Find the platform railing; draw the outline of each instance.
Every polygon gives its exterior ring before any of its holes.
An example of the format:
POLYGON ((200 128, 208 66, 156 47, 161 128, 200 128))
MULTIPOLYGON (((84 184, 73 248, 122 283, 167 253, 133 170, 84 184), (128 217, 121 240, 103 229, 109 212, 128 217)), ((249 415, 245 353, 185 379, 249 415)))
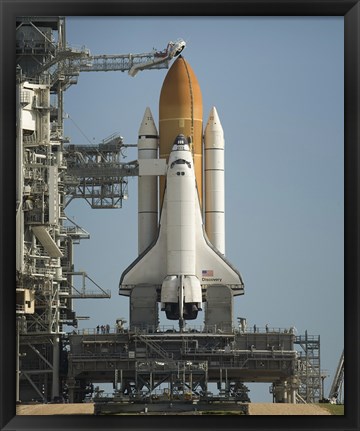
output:
MULTIPOLYGON (((72 332, 78 335, 99 335, 119 333, 127 333, 129 332, 143 335, 162 334, 189 334, 193 333, 195 334, 199 333, 218 334, 228 334, 229 331, 223 329, 221 324, 209 326, 199 325, 187 326, 181 333, 175 325, 159 325, 158 327, 150 326, 137 327, 130 330, 127 328, 111 325, 108 329, 104 323, 104 325, 99 324, 99 329, 95 328, 86 328, 78 329, 72 332), (104 330, 100 329, 102 325, 106 328, 104 330)), ((287 328, 263 326, 249 325, 244 330, 235 326, 230 332, 233 334, 267 334, 265 333, 274 334, 296 334, 296 328, 292 327, 287 328)))

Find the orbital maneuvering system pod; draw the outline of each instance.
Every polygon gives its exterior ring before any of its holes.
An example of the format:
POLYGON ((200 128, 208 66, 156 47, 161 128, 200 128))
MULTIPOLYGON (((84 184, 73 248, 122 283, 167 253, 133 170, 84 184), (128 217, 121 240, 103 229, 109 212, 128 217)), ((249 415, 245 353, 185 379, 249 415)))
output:
POLYGON ((202 103, 200 90, 195 74, 181 55, 171 67, 164 81, 160 97, 160 128, 159 139, 151 111, 147 108, 139 131, 138 152, 139 165, 138 204, 138 214, 139 256, 123 273, 120 280, 119 293, 130 297, 130 327, 158 327, 158 302, 169 320, 179 320, 180 331, 184 329, 185 321, 197 319, 199 311, 205 309, 205 327, 215 327, 225 330, 231 330, 233 318, 233 296, 244 294, 244 286, 241 275, 225 258, 224 193, 224 143, 223 132, 216 109, 212 108, 203 138, 202 125, 202 103), (202 195, 202 177, 203 169, 205 173, 204 199, 202 195), (159 188, 156 177, 160 177, 159 188), (159 140, 159 159, 157 156, 159 140), (160 206, 160 218, 157 210, 160 206))

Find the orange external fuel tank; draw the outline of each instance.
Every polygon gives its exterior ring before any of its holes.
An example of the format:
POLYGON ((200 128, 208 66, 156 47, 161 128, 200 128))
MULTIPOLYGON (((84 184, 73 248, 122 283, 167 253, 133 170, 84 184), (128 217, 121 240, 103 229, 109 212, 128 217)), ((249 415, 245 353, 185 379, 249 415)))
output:
MULTIPOLYGON (((200 206, 202 206, 202 187, 203 159, 202 161, 203 150, 202 146, 203 136, 202 120, 203 116, 202 97, 200 87, 194 71, 182 56, 179 56, 169 70, 163 83, 160 95, 159 108, 159 157, 168 159, 170 153, 175 139, 180 134, 185 135, 190 143, 192 149, 196 179, 200 202, 200 206)), ((165 183, 165 179, 160 176, 160 207, 161 209, 163 199, 165 183)))

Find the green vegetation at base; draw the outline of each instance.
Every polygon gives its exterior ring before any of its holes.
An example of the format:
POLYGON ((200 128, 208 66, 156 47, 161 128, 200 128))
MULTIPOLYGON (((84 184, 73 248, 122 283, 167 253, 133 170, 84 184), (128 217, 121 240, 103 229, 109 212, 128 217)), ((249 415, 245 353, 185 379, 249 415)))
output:
POLYGON ((338 404, 332 404, 322 403, 318 405, 323 408, 328 410, 332 415, 344 415, 344 405, 342 404, 336 405, 338 404))

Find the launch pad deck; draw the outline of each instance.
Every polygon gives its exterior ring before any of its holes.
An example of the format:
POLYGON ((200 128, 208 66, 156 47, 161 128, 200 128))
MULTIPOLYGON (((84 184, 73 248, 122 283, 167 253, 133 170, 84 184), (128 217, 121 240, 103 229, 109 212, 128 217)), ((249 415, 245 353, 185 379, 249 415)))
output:
POLYGON ((269 382, 287 388, 276 401, 281 402, 287 391, 294 387, 294 376, 296 375, 297 353, 294 349, 295 335, 289 331, 280 330, 264 332, 230 332, 226 333, 212 332, 175 332, 151 333, 144 331, 128 331, 103 334, 73 334, 69 336, 70 348, 68 359, 67 383, 70 402, 80 402, 86 398, 90 384, 111 382, 121 394, 140 400, 151 396, 162 386, 167 384, 170 400, 181 399, 191 396, 207 397, 209 383, 216 383, 220 394, 240 400, 243 393, 243 382, 269 382))

